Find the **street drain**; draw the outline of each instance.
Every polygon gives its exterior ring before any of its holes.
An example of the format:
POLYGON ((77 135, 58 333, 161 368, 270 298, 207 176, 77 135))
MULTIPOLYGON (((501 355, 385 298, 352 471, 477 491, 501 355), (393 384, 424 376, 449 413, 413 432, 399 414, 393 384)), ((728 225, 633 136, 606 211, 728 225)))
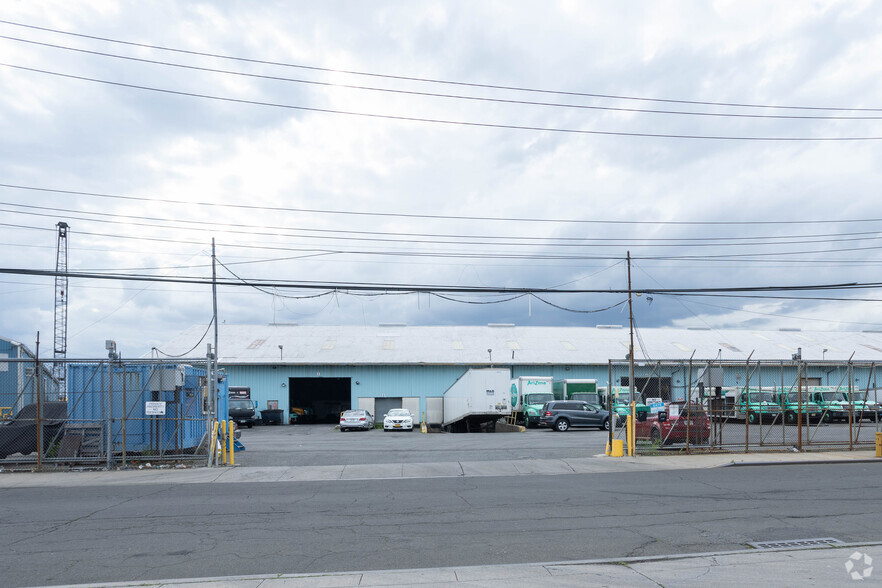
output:
POLYGON ((780 549, 806 547, 828 547, 844 545, 843 541, 833 538, 814 538, 810 539, 803 539, 757 542, 749 542, 748 545, 757 549, 780 549))

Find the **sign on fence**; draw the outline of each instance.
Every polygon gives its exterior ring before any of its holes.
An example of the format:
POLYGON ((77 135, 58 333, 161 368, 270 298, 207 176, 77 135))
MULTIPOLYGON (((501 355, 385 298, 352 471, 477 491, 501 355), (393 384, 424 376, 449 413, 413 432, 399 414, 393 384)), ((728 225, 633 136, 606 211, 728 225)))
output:
POLYGON ((146 401, 145 404, 145 415, 150 416, 164 416, 166 413, 166 402, 162 401, 146 401))

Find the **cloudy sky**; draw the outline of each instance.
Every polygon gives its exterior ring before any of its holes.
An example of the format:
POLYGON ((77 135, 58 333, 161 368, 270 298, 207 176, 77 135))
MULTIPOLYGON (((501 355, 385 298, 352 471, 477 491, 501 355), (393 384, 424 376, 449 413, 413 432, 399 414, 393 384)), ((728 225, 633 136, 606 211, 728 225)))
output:
MULTIPOLYGON (((103 357, 105 339, 115 339, 125 357, 144 355, 190 326, 211 321, 211 241, 216 240, 219 322, 375 325, 379 323, 565 325, 628 324, 622 293, 467 294, 437 292, 437 287, 546 290, 626 290, 628 251, 634 289, 732 288, 878 282, 882 233, 882 4, 870 2, 626 2, 528 1, 168 2, 36 0, 0 3, 0 335, 33 345, 39 330, 42 353, 52 355, 55 278, 21 272, 56 270, 57 222, 67 222, 70 272, 192 279, 198 283, 72 278, 68 291, 68 357, 103 357), (423 293, 351 290, 363 284, 420 286, 423 293)), ((741 292, 738 296, 645 295, 634 299, 638 326, 847 330, 882 329, 882 291, 862 287, 845 291, 741 292)))

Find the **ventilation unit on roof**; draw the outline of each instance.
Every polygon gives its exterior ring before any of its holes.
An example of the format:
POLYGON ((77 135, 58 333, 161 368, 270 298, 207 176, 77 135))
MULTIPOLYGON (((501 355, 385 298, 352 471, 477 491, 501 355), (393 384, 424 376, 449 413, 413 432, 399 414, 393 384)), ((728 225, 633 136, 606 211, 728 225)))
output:
POLYGON ((863 330, 860 332, 867 333, 882 333, 882 330, 863 330))
POLYGON ((498 328, 506 328, 515 327, 515 323, 488 323, 487 327, 498 328))
POLYGON ((598 324, 597 326, 596 324, 596 328, 601 329, 620 329, 624 327, 621 325, 602 325, 598 324))

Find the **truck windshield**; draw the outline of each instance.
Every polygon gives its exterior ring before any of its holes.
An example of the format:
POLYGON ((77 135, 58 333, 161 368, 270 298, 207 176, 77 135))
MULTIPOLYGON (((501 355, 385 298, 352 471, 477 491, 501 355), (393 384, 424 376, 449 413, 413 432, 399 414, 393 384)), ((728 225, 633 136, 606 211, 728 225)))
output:
POLYGON ((548 393, 542 393, 540 394, 530 394, 525 396, 525 404, 542 404, 553 401, 554 399, 553 395, 548 393))
MULTIPOLYGON (((792 403, 796 403, 800 401, 798 392, 792 392, 787 394, 787 401, 792 403)), ((809 402, 807 397, 803 392, 801 401, 804 403, 809 402)))
POLYGON ((839 392, 823 392, 821 395, 824 401, 832 401, 845 402, 846 399, 843 393, 839 392))
POLYGON ((774 393, 770 392, 750 392, 748 402, 774 402, 774 393))

